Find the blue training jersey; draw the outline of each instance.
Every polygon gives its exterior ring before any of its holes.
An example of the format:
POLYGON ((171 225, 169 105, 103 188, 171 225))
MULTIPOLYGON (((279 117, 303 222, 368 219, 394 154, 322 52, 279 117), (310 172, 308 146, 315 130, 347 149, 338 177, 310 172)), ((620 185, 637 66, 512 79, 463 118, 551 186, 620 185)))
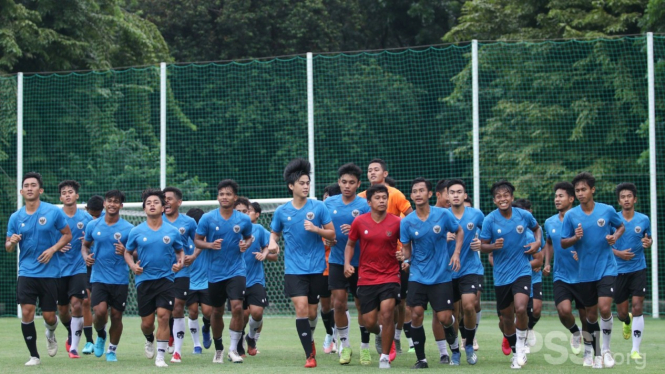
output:
POLYGON ((71 249, 66 252, 58 252, 58 254, 61 270, 60 277, 72 276, 78 274, 88 273, 84 258, 81 254, 82 243, 81 238, 84 237, 86 225, 93 219, 92 216, 83 210, 78 209, 72 218, 65 213, 66 220, 72 234, 72 239, 70 243, 71 249))
POLYGON ((322 202, 308 198, 302 209, 297 209, 289 202, 277 208, 273 215, 271 226, 273 232, 283 234, 285 245, 284 255, 285 261, 285 274, 303 275, 308 274, 321 274, 326 270, 325 247, 320 235, 305 230, 304 225, 305 220, 311 221, 316 226, 321 227, 332 222, 328 209, 322 202))
MULTIPOLYGON (((457 279, 463 276, 471 274, 480 275, 484 275, 484 268, 480 259, 479 252, 474 251, 469 247, 477 233, 479 236, 481 230, 484 218, 484 214, 480 210, 470 207, 465 207, 463 215, 459 220, 459 224, 462 228, 464 232, 464 240, 460 254, 460 270, 453 273, 453 279, 457 279)), ((449 257, 454 253, 456 241, 450 241, 448 244, 449 257)), ((452 213, 452 208, 447 209, 452 213)))
POLYGON ((148 226, 147 222, 144 222, 139 225, 131 229, 126 247, 129 252, 137 251, 138 255, 139 264, 143 269, 143 273, 135 277, 135 284, 137 288, 143 281, 163 279, 174 280, 174 274, 172 271, 172 265, 176 263, 176 253, 183 249, 183 245, 181 236, 177 229, 171 225, 163 222, 159 229, 155 231, 148 226))
MULTIPOLYGON (((542 266, 540 271, 537 272, 532 269, 532 285, 537 283, 541 283, 542 281, 542 266)), ((528 228, 527 237, 527 244, 529 243, 533 243, 535 240, 535 236, 532 230, 528 228)), ((544 237, 545 236, 541 235, 541 244, 539 247, 537 252, 541 252, 544 246, 544 237)), ((533 260, 535 256, 531 255, 531 260, 533 260)))
POLYGON ((93 264, 90 282, 107 284, 126 285, 129 283, 129 279, 128 266, 123 255, 119 255, 115 253, 115 244, 119 242, 126 246, 130 232, 134 226, 127 221, 121 218, 114 224, 109 226, 106 222, 103 216, 88 223, 85 230, 85 240, 92 243, 90 250, 94 255, 95 263, 93 264))
POLYGON ((218 239, 222 239, 221 249, 217 250, 206 249, 208 264, 208 282, 215 283, 238 276, 245 276, 246 269, 243 254, 240 250, 239 243, 245 238, 249 239, 252 234, 252 224, 249 216, 234 210, 228 220, 221 216, 220 209, 216 209, 203 215, 200 220, 196 233, 206 238, 206 242, 213 242, 218 239))
MULTIPOLYGON (((185 255, 192 255, 193 253, 194 247, 189 245, 190 239, 193 243, 197 227, 196 221, 192 218, 183 214, 179 214, 175 221, 171 222, 165 214, 163 214, 163 222, 164 222, 173 226, 177 229, 181 236, 181 241, 183 244, 183 248, 185 251, 185 255)), ((190 277, 190 267, 183 267, 179 272, 175 273, 175 278, 179 278, 190 277)))
MULTIPOLYGON (((360 215, 369 212, 370 208, 366 199, 358 196, 349 204, 345 204, 341 195, 336 195, 326 199, 324 203, 330 214, 335 230, 337 243, 331 249, 328 262, 333 264, 344 265, 345 251, 346 245, 348 241, 348 235, 342 232, 341 226, 345 224, 351 225, 354 219, 360 215)), ((357 267, 359 262, 360 252, 360 243, 357 242, 355 248, 354 255, 350 262, 352 266, 357 267)))
POLYGON ((579 205, 565 213, 563 222, 561 239, 575 237, 575 230, 580 223, 584 232, 583 237, 572 247, 577 253, 579 259, 578 282, 584 282, 598 281, 605 276, 617 276, 617 264, 612 249, 606 240, 606 236, 611 234, 611 227, 617 228, 624 222, 612 206, 596 202, 593 211, 588 216, 579 205))
POLYGON ((629 273, 641 270, 646 268, 646 260, 643 246, 641 241, 645 234, 651 236, 650 218, 645 215, 636 211, 633 218, 628 222, 620 212, 619 214, 625 226, 625 233, 619 238, 615 244, 615 248, 618 250, 630 249, 635 255, 632 259, 627 261, 615 256, 616 260, 618 273, 629 273))
POLYGON ((265 276, 263 264, 263 261, 258 261, 255 256, 255 252, 262 252, 264 248, 268 246, 270 238, 270 233, 261 224, 253 224, 253 229, 252 233, 254 240, 251 246, 244 253, 244 258, 246 269, 246 287, 248 288, 256 284, 262 284, 265 288, 265 276))
POLYGON ((27 214, 25 206, 11 215, 8 224, 7 237, 17 234, 23 235, 18 245, 20 250, 19 259, 19 276, 41 278, 60 278, 60 266, 59 257, 56 253, 47 264, 43 264, 38 261, 39 256, 46 250, 56 244, 61 237, 60 231, 67 226, 66 216, 61 209, 49 203, 41 201, 39 206, 33 214, 27 214))
POLYGON ((531 268, 530 261, 533 256, 524 254, 524 252, 529 249, 524 246, 528 244, 527 235, 528 228, 534 228, 538 225, 532 214, 525 210, 513 207, 511 219, 507 219, 503 217, 498 209, 491 212, 484 220, 480 237, 481 240, 488 240, 493 243, 500 238, 504 239, 503 246, 501 249, 493 251, 494 265, 493 272, 495 286, 502 286, 510 284, 522 276, 531 276, 531 268))
POLYGON ((409 272, 409 281, 429 285, 451 282, 453 272, 449 264, 450 260, 447 242, 447 233, 457 231, 459 227, 458 221, 449 210, 431 206, 428 218, 423 222, 414 211, 400 221, 400 242, 405 243, 411 243, 411 260, 409 272))
POLYGON ((546 220, 544 232, 548 240, 551 241, 554 257, 553 270, 552 270, 554 282, 559 281, 569 284, 577 284, 579 271, 578 267, 578 263, 574 258, 572 251, 574 251, 574 248, 562 249, 561 244, 562 222, 557 213, 546 220))
MULTIPOLYGON (((204 290, 208 290, 208 250, 202 250, 199 254, 195 261, 189 266, 190 272, 190 284, 189 289, 193 291, 204 290)), ((193 240, 189 239, 188 244, 192 253, 195 249, 195 244, 193 240)))

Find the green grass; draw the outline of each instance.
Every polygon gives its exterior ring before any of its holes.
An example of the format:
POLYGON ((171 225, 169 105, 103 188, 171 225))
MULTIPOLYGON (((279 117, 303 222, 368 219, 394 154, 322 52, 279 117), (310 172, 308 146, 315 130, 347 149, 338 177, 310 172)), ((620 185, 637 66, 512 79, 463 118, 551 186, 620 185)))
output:
MULTIPOLYGON (((119 363, 107 363, 103 357, 85 356, 77 360, 68 359, 64 350, 66 335, 65 329, 60 326, 57 331, 59 351, 55 358, 49 358, 46 351, 42 320, 36 320, 38 328, 38 348, 42 357, 42 366, 27 368, 23 364, 30 358, 21 334, 19 319, 13 318, 0 318, 0 340, 1 374, 34 372, 63 374, 76 373, 102 374, 107 373, 142 373, 165 371, 172 373, 203 373, 233 370, 242 373, 285 373, 304 372, 304 354, 295 330, 293 318, 282 317, 266 318, 258 347, 261 353, 254 357, 247 357, 243 365, 233 365, 227 361, 222 365, 212 365, 213 350, 205 350, 202 356, 191 355, 193 345, 188 332, 183 349, 183 362, 179 364, 170 364, 168 369, 156 369, 153 361, 145 358, 143 354, 144 339, 139 328, 140 319, 128 316, 124 321, 125 330, 117 351, 119 363)), ((500 352, 501 336, 497 327, 497 318, 488 310, 484 315, 477 335, 480 346, 478 353, 479 363, 473 367, 467 365, 463 354, 461 367, 455 368, 439 366, 436 346, 430 330, 427 337, 427 354, 431 370, 462 370, 468 372, 491 371, 495 373, 511 371, 509 359, 500 352)), ((620 372, 639 369, 642 373, 662 373, 665 366, 665 320, 653 320, 647 317, 642 349, 644 362, 621 363, 631 348, 631 341, 622 338, 620 321, 615 320, 612 342, 612 348, 617 357, 617 364, 613 370, 620 372)), ((573 362, 569 358, 562 360, 565 355, 570 356, 567 342, 568 334, 555 317, 543 317, 535 329, 545 335, 545 340, 555 342, 556 347, 542 348, 542 339, 529 356, 528 364, 521 370, 546 373, 567 373, 591 370, 573 362)), ((351 340, 354 353, 351 365, 342 366, 337 363, 336 355, 323 355, 321 345, 325 334, 320 321, 316 331, 318 369, 312 369, 352 373, 378 371, 378 357, 371 341, 372 365, 367 367, 359 365, 359 331, 352 322, 351 340)), ((415 361, 415 355, 404 353, 393 362, 392 371, 407 371, 415 361)), ((228 330, 224 330, 224 344, 229 342, 228 330)), ((425 327, 431 326, 427 321, 425 327)))

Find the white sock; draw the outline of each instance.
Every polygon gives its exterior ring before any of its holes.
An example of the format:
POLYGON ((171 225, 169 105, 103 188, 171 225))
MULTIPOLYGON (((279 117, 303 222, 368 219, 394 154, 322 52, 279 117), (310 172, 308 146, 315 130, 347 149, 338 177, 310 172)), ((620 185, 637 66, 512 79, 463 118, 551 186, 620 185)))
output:
POLYGON ((236 351, 237 349, 238 343, 242 337, 242 333, 241 331, 237 331, 229 330, 230 332, 230 346, 229 350, 232 351, 236 351))
POLYGON ((164 356, 168 346, 168 341, 157 340, 157 354, 156 359, 164 359, 164 356))
POLYGON ((402 330, 400 329, 395 328, 395 332, 394 337, 395 340, 400 340, 402 332, 402 330))
POLYGON ((83 321, 83 316, 79 317, 71 317, 71 328, 72 334, 70 351, 78 351, 78 346, 82 335, 83 321))
POLYGON ((451 345, 450 346, 451 350, 456 349, 460 348, 459 347, 459 336, 456 336, 454 343, 451 345))
POLYGON ((258 342, 260 336, 260 332, 255 332, 255 338, 254 336, 255 342, 258 342))
POLYGON ((250 315, 248 325, 249 323, 249 329, 248 334, 249 338, 254 339, 256 339, 256 336, 257 332, 261 327, 263 323, 262 319, 258 321, 254 320, 252 316, 251 317, 250 315))
POLYGON ((345 313, 346 313, 347 321, 348 321, 348 325, 350 325, 351 321, 351 319, 350 314, 348 308, 345 313))
POLYGON ((337 330, 339 335, 339 339, 341 344, 343 348, 347 348, 350 347, 349 336, 349 330, 348 326, 344 326, 346 327, 338 327, 337 330))
POLYGON ((521 352, 525 349, 526 345, 527 334, 527 330, 523 330, 517 329, 516 330, 517 339, 515 348, 517 353, 521 352))
POLYGON ((389 356, 388 354, 384 354, 382 353, 380 357, 380 360, 384 360, 384 359, 389 361, 389 356))
POLYGON ((600 326, 602 334, 602 348, 601 352, 608 350, 610 350, 610 346, 611 336, 613 325, 613 316, 612 314, 608 320, 601 318, 600 322, 600 326))
POLYGON ((115 353, 117 349, 117 345, 109 344, 107 352, 111 352, 115 353))
POLYGON ((481 320, 482 312, 483 311, 480 311, 476 313, 476 327, 477 329, 479 325, 481 320))
POLYGON ((313 342, 314 340, 314 334, 316 326, 318 322, 318 314, 317 314, 314 320, 309 320, 309 322, 311 330, 311 338, 313 342))
POLYGON ((56 315, 56 322, 52 325, 47 324, 45 320, 44 324, 47 330, 46 333, 49 339, 52 339, 55 335, 55 333, 54 333, 59 323, 59 319, 56 315))
POLYGON ((632 341, 633 345, 632 350, 638 352, 641 344, 642 336, 644 329, 644 318, 643 316, 633 317, 632 324, 632 336, 633 334, 632 341))
MULTIPOLYGON (((200 329, 199 325, 198 318, 196 319, 189 319, 188 324, 188 325, 194 346, 195 347, 201 347, 201 345, 199 335, 199 329, 200 329)), ((175 322, 174 324, 174 329, 175 327, 175 322)))
POLYGON ((442 340, 438 340, 436 341, 439 351, 440 356, 448 356, 448 354, 446 346, 446 340, 444 339, 442 340))
POLYGON ((184 339, 185 331, 185 321, 184 317, 180 318, 174 318, 173 330, 174 342, 174 353, 178 353, 181 354, 181 350, 184 339))

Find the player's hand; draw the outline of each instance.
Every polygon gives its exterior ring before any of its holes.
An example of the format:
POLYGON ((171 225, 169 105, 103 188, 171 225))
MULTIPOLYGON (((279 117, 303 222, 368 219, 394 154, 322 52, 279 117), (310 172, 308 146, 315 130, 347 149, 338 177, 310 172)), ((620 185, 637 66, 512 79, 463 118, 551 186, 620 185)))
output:
POLYGON ((448 232, 447 235, 447 242, 450 242, 455 240, 456 238, 456 234, 454 233, 448 232))
POLYGON ((503 247, 504 239, 502 238, 498 238, 494 243, 494 249, 502 249, 503 247))
POLYGON ((539 267, 531 269, 534 271, 532 272, 539 272, 541 271, 541 267, 539 267))
POLYGON ((249 248, 251 243, 250 242, 243 239, 242 238, 239 242, 239 248, 241 253, 243 253, 249 248))
POLYGON ((480 238, 475 238, 471 241, 470 246, 473 252, 474 251, 476 252, 480 251, 481 247, 481 241, 478 239, 480 238))
POLYGON ((617 250, 616 255, 623 260, 627 261, 632 259, 635 255, 632 251, 632 250, 630 247, 629 249, 618 251, 620 250, 617 250))
POLYGON ((176 273, 176 272, 180 271, 183 267, 183 263, 179 261, 176 262, 176 263, 172 265, 172 272, 176 273))
POLYGON ((50 249, 46 249, 38 258, 38 262, 43 263, 41 264, 46 264, 50 261, 53 256, 55 252, 56 251, 54 251, 50 249))
POLYGON ((617 239, 615 236, 616 235, 607 235, 605 238, 607 242, 610 246, 612 246, 616 243, 617 239))
POLYGON ((264 261, 266 257, 263 252, 253 252, 251 253, 255 255, 255 259, 258 261, 264 261))
POLYGON ((404 262, 402 262, 401 266, 401 270, 406 272, 407 271, 408 271, 410 267, 410 263, 404 262))
POLYGON ((551 265, 547 264, 548 265, 545 265, 542 272, 543 272, 543 276, 549 276, 551 273, 551 265))
POLYGON ((218 239, 209 244, 209 249, 216 250, 220 250, 222 245, 223 239, 218 239))
POLYGON ((449 264, 449 266, 452 266, 452 270, 455 272, 459 271, 460 267, 461 267, 460 262, 459 255, 458 253, 454 253, 451 258, 449 264))
POLYGON ((583 236, 583 231, 581 223, 578 223, 578 227, 575 230, 575 236, 578 240, 582 238, 583 236))
POLYGON ((268 249, 269 253, 274 254, 275 254, 279 252, 279 248, 276 242, 274 246, 270 246, 271 242, 268 247, 268 249))
POLYGON ((643 238, 641 240, 643 247, 644 248, 646 249, 651 247, 653 243, 653 239, 646 234, 645 234, 643 238))
POLYGON ((82 236, 77 239, 82 242, 85 240, 85 232, 82 232, 82 236))
POLYGON ((405 258, 404 253, 401 251, 396 251, 395 255, 397 260, 401 262, 403 262, 405 258))
POLYGON ((538 242, 533 242, 524 246, 525 249, 528 249, 523 254, 532 255, 538 252, 538 248, 540 247, 540 243, 538 242))
POLYGON ((67 243, 66 245, 62 247, 59 251, 63 253, 66 253, 67 252, 72 248, 71 243, 67 243))
POLYGON ((348 235, 349 231, 350 233, 351 225, 347 224, 344 224, 340 226, 340 229, 343 234, 348 235))
POLYGON ((306 231, 315 233, 317 232, 319 228, 312 223, 311 221, 305 220, 304 223, 304 227, 306 231))
POLYGON ((118 255, 124 256, 126 249, 125 247, 119 239, 117 243, 114 243, 115 250, 115 254, 118 255))
POLYGON ((140 265, 141 260, 140 262, 140 260, 133 264, 131 268, 135 275, 139 275, 143 273, 143 269, 140 265))
POLYGON ((22 238, 22 234, 12 234, 12 235, 9 240, 12 245, 15 245, 19 243, 22 238))
POLYGON ((196 260, 196 256, 192 255, 185 255, 184 263, 184 267, 192 266, 190 265, 196 260))
POLYGON ((335 246, 337 243, 337 241, 335 240, 331 240, 333 241, 326 239, 324 239, 324 242, 326 246, 331 247, 335 246))
POLYGON ((345 277, 349 278, 350 277, 355 273, 355 268, 349 264, 345 264, 344 267, 344 273, 345 277))
POLYGON ((85 261, 87 266, 93 266, 95 262, 94 255, 94 253, 90 253, 86 256, 85 261))
POLYGON ((579 261, 579 258, 576 251, 570 251, 571 255, 572 254, 575 261, 579 261))

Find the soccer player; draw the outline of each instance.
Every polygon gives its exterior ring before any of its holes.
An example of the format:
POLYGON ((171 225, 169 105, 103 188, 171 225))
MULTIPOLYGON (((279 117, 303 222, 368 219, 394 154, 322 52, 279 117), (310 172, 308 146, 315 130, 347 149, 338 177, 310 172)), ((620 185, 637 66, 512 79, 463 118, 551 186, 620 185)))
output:
MULTIPOLYGON (((456 319, 460 320, 458 330, 462 332, 462 345, 467 355, 467 362, 474 365, 477 359, 474 353, 477 345, 475 336, 479 322, 476 307, 483 282, 484 269, 477 251, 477 245, 471 248, 472 241, 478 236, 482 227, 484 216, 480 210, 469 207, 465 207, 464 202, 467 196, 465 183, 458 179, 448 181, 448 195, 452 205, 450 210, 458 221, 460 226, 464 233, 464 239, 460 254, 461 269, 452 274, 452 280, 456 319)), ((459 346, 451 363, 459 365, 460 359, 459 346)), ((448 247, 451 256, 454 249, 452 240, 448 247)), ((457 239, 455 234, 453 239, 457 239)))
POLYGON ((184 339, 185 331, 185 320, 184 311, 186 302, 190 288, 190 271, 191 259, 193 255, 194 248, 189 245, 194 239, 197 227, 196 222, 191 217, 179 213, 179 208, 182 204, 182 191, 175 187, 167 187, 163 190, 165 197, 166 205, 165 203, 163 218, 165 222, 175 227, 181 235, 181 240, 185 253, 185 257, 190 259, 189 263, 186 262, 181 270, 175 274, 174 282, 175 296, 172 316, 173 324, 171 331, 174 341, 174 351, 171 360, 172 363, 181 363, 181 350, 184 339))
MULTIPOLYGON (((265 260, 274 261, 278 260, 278 253, 269 253, 268 248, 270 233, 263 226, 257 223, 261 209, 257 202, 259 212, 257 215, 256 211, 257 207, 252 205, 248 199, 244 197, 238 197, 235 203, 235 209, 241 213, 248 215, 252 223, 252 235, 254 238, 252 245, 243 253, 246 269, 246 290, 243 305, 243 331, 249 323, 249 333, 244 337, 248 347, 247 352, 251 357, 257 354, 256 342, 263 325, 263 316, 264 308, 269 305, 267 294, 265 287, 265 275, 263 263, 265 260)), ((242 341, 239 341, 238 347, 242 347, 242 341)))
POLYGON ((97 341, 93 349, 96 357, 101 357, 104 353, 105 344, 107 339, 106 324, 108 320, 108 309, 110 308, 111 326, 109 330, 110 340, 105 359, 110 362, 117 362, 116 350, 123 330, 122 315, 124 311, 128 294, 128 268, 124 258, 125 247, 133 225, 120 217, 120 212, 126 197, 120 190, 110 190, 105 195, 105 204, 106 214, 88 223, 85 229, 85 236, 80 253, 92 270, 91 278, 93 293, 91 303, 94 309, 94 325, 98 335, 97 341))
POLYGON ((500 311, 504 335, 508 340, 514 353, 511 362, 511 368, 518 369, 525 365, 527 361, 525 350, 528 322, 527 309, 531 286, 531 255, 537 252, 541 241, 541 232, 540 227, 533 216, 528 212, 511 206, 514 199, 514 185, 502 179, 491 186, 491 193, 495 204, 498 208, 485 217, 480 235, 482 253, 492 253, 494 260, 494 278, 497 308, 500 311), (532 229, 536 240, 528 244, 527 237, 527 229, 532 229))
POLYGON ((631 183, 621 183, 616 188, 616 194, 622 209, 621 216, 625 229, 625 233, 616 243, 613 251, 616 258, 618 274, 615 284, 615 294, 614 298, 617 308, 618 319, 623 322, 623 338, 628 339, 632 335, 632 342, 631 359, 642 359, 639 350, 644 328, 643 305, 647 282, 646 273, 646 262, 644 250, 650 248, 652 244, 650 221, 646 215, 635 211, 634 207, 637 202, 637 187, 631 183), (628 313, 629 300, 632 295, 632 313, 628 313))
MULTIPOLYGON (((82 301, 83 315, 83 332, 86 339, 86 343, 81 353, 88 355, 93 353, 94 349, 94 343, 92 335, 93 325, 93 321, 91 305, 91 285, 90 281, 92 268, 86 264, 87 277, 86 288, 88 297, 82 301)), ((87 213, 91 215, 93 219, 99 218, 102 214, 104 207, 104 198, 98 195, 94 195, 87 201, 85 209, 87 213)))
MULTIPOLYGON (((397 242, 400 236, 400 217, 387 213, 389 197, 389 189, 383 185, 374 185, 367 189, 366 194, 371 211, 357 217, 351 225, 345 250, 345 277, 350 278, 356 271, 355 267, 350 264, 354 255, 356 242, 360 241, 360 254, 358 268, 358 296, 360 300, 363 325, 371 333, 381 336, 382 350, 379 362, 379 368, 390 369, 390 358, 389 354, 394 348, 394 311, 396 304, 400 302, 400 267, 397 257, 397 242)), ((365 353, 361 351, 361 358, 370 356, 368 348, 365 353)), ((370 365, 370 360, 365 361, 361 360, 361 364, 370 365)))
MULTIPOLYGON (((185 256, 185 265, 189 266, 190 276, 189 290, 186 303, 189 319, 188 323, 194 346, 193 354, 202 354, 202 349, 199 337, 199 330, 201 331, 203 339, 203 347, 207 349, 212 345, 212 341, 210 333, 210 321, 212 310, 208 288, 208 259, 207 261, 208 252, 195 247, 194 241, 190 239, 189 242, 190 250, 193 250, 193 254, 189 256, 185 256), (201 329, 198 321, 199 309, 199 305, 201 309, 203 324, 203 328, 201 329)), ((193 208, 187 211, 187 216, 193 218, 197 225, 204 213, 202 209, 197 208, 193 208)))
MULTIPOLYGON (((416 206, 415 214, 410 214, 400 222, 400 240, 403 244, 401 253, 397 252, 397 258, 404 261, 402 266, 410 270, 407 302, 412 312, 411 333, 418 360, 412 369, 428 368, 425 352, 425 332, 422 324, 425 310, 429 301, 432 306, 437 320, 443 325, 447 341, 452 345, 457 338, 453 328, 454 320, 452 313, 454 302, 452 273, 460 270, 460 254, 464 238, 464 232, 457 220, 449 210, 430 206, 429 201, 432 195, 432 183, 423 178, 417 178, 412 181, 411 198, 416 206), (447 233, 455 233, 455 246, 452 256, 449 256, 447 245, 447 233)), ((471 354, 466 359, 471 364, 476 364, 476 357, 470 345, 471 354)), ((453 362, 456 357, 459 366, 459 350, 453 352, 453 362)))
POLYGON ((163 222, 162 217, 166 203, 164 193, 158 189, 149 189, 143 192, 143 209, 147 216, 147 220, 139 225, 131 229, 127 242, 124 257, 127 264, 135 275, 135 282, 137 289, 138 312, 141 318, 141 330, 146 338, 145 349, 145 356, 150 359, 155 356, 154 349, 155 311, 158 319, 157 340, 157 353, 154 364, 158 367, 168 367, 163 357, 167 349, 169 334, 169 320, 175 296, 174 281, 174 274, 183 268, 184 260, 184 254, 181 235, 177 229, 171 225, 163 222), (137 252, 138 260, 134 263, 133 251, 137 252))
POLYGON ((554 204, 558 213, 547 219, 545 223, 546 244, 544 250, 544 259, 543 276, 547 276, 552 273, 551 259, 554 255, 555 262, 553 272, 553 288, 554 300, 561 323, 571 332, 570 344, 572 352, 576 355, 580 353, 582 346, 582 336, 572 311, 572 302, 575 301, 575 306, 578 310, 583 329, 586 325, 586 314, 578 288, 578 264, 570 250, 562 249, 561 244, 562 221, 566 213, 572 208, 575 198, 574 186, 568 182, 559 182, 554 187, 554 204))
POLYGON ((591 173, 584 172, 577 175, 572 182, 580 205, 567 211, 562 224, 561 245, 563 249, 574 248, 579 259, 579 288, 586 311, 588 336, 585 335, 585 353, 584 366, 593 366, 594 368, 613 367, 615 362, 610 349, 610 344, 613 321, 611 307, 617 273, 617 264, 611 248, 623 234, 625 229, 621 216, 611 206, 594 202, 595 179, 591 173), (602 351, 598 349, 601 328, 603 334, 602 351), (611 228, 616 228, 615 234, 611 234, 611 228), (600 327, 598 321, 599 310, 601 318, 600 327), (589 354, 593 351, 593 357, 589 354))
POLYGON ((230 347, 227 358, 234 363, 243 363, 243 359, 237 351, 237 347, 242 338, 243 320, 243 303, 246 287, 246 268, 243 254, 253 243, 252 231, 253 227, 249 217, 235 210, 234 206, 237 199, 239 186, 236 182, 230 179, 221 180, 217 187, 218 193, 217 197, 220 207, 203 215, 199 223, 195 237, 195 246, 207 251, 209 292, 211 305, 213 309, 211 323, 214 344, 216 350, 213 363, 223 363, 223 354, 224 349, 222 339, 224 306, 228 298, 232 316, 229 327, 230 338, 230 347))
POLYGON ((78 192, 80 184, 73 180, 66 180, 57 185, 66 218, 72 234, 72 241, 58 253, 60 268, 60 277, 58 287, 58 310, 60 319, 68 332, 68 337, 66 345, 70 358, 79 358, 78 345, 82 334, 83 324, 83 314, 82 301, 88 297, 86 290, 87 286, 87 271, 85 261, 81 254, 81 246, 85 225, 93 219, 88 213, 77 208, 78 192))
POLYGON ((317 308, 320 295, 328 292, 323 275, 326 266, 324 242, 320 238, 335 241, 335 230, 330 215, 323 202, 308 199, 311 167, 308 161, 301 159, 294 159, 285 167, 284 176, 289 192, 293 195, 293 200, 277 208, 273 215, 269 250, 275 253, 278 249, 277 242, 283 233, 285 244, 285 293, 293 302, 296 314, 296 328, 306 356, 306 368, 316 367, 316 353, 313 335, 317 320, 317 308))
MULTIPOLYGON (((341 166, 338 170, 338 185, 341 190, 341 194, 328 197, 324 202, 330 214, 335 229, 336 239, 330 250, 329 265, 329 275, 328 286, 332 292, 334 303, 334 317, 341 346, 339 362, 343 365, 350 363, 352 354, 349 337, 348 291, 354 296, 356 307, 358 311, 358 321, 361 333, 361 353, 369 357, 360 357, 362 362, 372 360, 369 356, 369 333, 363 325, 360 310, 360 304, 357 294, 357 288, 358 276, 356 272, 348 279, 344 274, 344 254, 352 222, 360 215, 370 212, 366 199, 356 195, 356 191, 360 186, 361 169, 352 162, 341 166)), ((358 242, 350 263, 357 270, 360 253, 358 242)))
MULTIPOLYGON (((336 353, 335 326, 333 303, 331 299, 332 293, 330 289, 326 289, 325 293, 320 296, 321 312, 320 312, 322 321, 326 332, 323 343, 324 353, 328 354, 332 353, 336 353)), ((328 197, 341 194, 340 187, 336 184, 332 184, 325 187, 322 200, 325 202, 328 197)), ((326 268, 323 274, 324 280, 328 285, 329 282, 329 258, 331 250, 331 246, 327 243, 325 239, 322 239, 324 242, 326 261, 326 268)))
POLYGON ((58 256, 53 256, 73 239, 63 211, 48 203, 40 201, 40 197, 43 192, 43 183, 40 173, 30 172, 24 175, 20 192, 26 205, 12 214, 9 220, 5 246, 6 252, 13 252, 20 244, 19 271, 17 283, 17 302, 20 306, 22 315, 22 332, 31 357, 25 366, 35 366, 41 363, 36 344, 37 336, 34 320, 35 309, 38 300, 46 328, 47 349, 49 356, 54 357, 57 352, 57 344, 55 333, 58 322, 56 314, 58 290, 57 282, 60 275, 60 267, 58 256))

